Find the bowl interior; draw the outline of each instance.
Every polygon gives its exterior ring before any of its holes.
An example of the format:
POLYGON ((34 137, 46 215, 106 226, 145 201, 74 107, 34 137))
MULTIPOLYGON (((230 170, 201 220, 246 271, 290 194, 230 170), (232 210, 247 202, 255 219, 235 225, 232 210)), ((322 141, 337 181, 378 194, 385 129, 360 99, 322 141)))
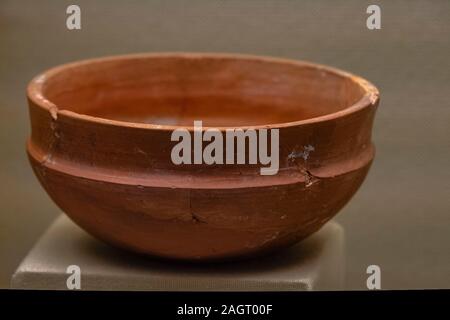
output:
POLYGON ((349 107, 361 99, 365 93, 362 87, 349 76, 324 68, 308 64, 283 62, 278 60, 237 57, 173 55, 165 56, 161 55, 98 60, 72 64, 58 69, 47 78, 43 86, 43 96, 54 104, 60 109, 102 118, 131 122, 168 125, 192 126, 194 120, 202 120, 204 126, 245 126, 292 122, 321 116, 339 111, 349 107))

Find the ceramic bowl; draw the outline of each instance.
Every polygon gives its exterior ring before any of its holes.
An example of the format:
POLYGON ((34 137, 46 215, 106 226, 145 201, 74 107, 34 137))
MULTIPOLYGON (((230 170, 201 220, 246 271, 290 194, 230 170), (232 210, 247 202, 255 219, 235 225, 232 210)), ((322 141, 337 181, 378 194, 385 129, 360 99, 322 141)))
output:
POLYGON ((59 66, 43 73, 32 80, 27 90, 32 132, 27 144, 28 155, 36 176, 54 202, 76 223, 92 235, 109 243, 138 252, 161 257, 190 260, 228 259, 256 255, 293 244, 317 231, 346 204, 362 183, 374 157, 374 147, 371 141, 371 130, 379 95, 375 87, 360 77, 332 68, 310 63, 273 58, 230 54, 167 53, 129 55, 88 60, 59 66), (170 141, 173 130, 183 127, 192 132, 193 120, 202 120, 204 128, 216 128, 222 132, 228 129, 279 129, 279 169, 277 174, 261 175, 259 165, 231 164, 174 164, 170 154, 176 142, 170 141))

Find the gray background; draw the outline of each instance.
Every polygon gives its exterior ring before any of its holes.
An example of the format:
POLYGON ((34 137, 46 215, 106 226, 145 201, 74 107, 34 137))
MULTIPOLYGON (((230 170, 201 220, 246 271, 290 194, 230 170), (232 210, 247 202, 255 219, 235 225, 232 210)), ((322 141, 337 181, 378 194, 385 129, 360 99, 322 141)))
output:
POLYGON ((310 60, 345 69, 367 78, 378 86, 382 97, 374 128, 374 140, 377 147, 377 156, 368 178, 351 202, 342 210, 337 219, 345 228, 347 240, 347 289, 365 289, 366 267, 375 263, 382 268, 382 288, 437 288, 450 287, 450 174, 449 165, 450 141, 448 96, 450 79, 450 43, 450 1, 233 1, 229 0, 167 1, 3 1, 0 5, 0 202, 0 287, 8 287, 11 274, 37 238, 59 211, 39 185, 28 165, 25 153, 25 142, 29 132, 28 114, 25 97, 25 85, 37 73, 52 66, 77 59, 116 54, 155 51, 204 51, 249 53, 310 60), (73 3, 80 5, 82 12, 82 31, 68 31, 65 25, 66 7, 73 3), (366 28, 366 8, 371 3, 380 4, 382 11, 382 30, 371 31, 366 28))

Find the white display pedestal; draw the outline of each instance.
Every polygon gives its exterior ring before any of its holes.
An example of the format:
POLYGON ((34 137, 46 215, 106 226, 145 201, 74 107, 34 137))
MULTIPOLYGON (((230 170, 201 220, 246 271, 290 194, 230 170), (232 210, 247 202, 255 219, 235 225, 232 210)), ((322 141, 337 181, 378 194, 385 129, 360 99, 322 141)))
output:
POLYGON ((147 290, 192 291, 204 290, 221 291, 234 291, 337 290, 343 288, 344 264, 344 231, 340 225, 332 221, 315 234, 297 245, 268 256, 245 261, 209 264, 194 264, 160 261, 126 252, 109 246, 91 237, 72 222, 65 215, 61 215, 48 229, 21 263, 12 278, 11 287, 23 289, 58 289, 67 290, 66 280, 71 275, 66 272, 68 265, 78 265, 81 270, 81 290, 147 290))

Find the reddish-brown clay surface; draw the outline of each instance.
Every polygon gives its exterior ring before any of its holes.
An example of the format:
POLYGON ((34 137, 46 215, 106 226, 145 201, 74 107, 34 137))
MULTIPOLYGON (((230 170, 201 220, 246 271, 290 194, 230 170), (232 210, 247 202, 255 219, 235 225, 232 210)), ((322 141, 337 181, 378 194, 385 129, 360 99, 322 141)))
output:
POLYGON ((308 63, 271 58, 236 55, 208 54, 141 54, 83 61, 56 67, 36 77, 27 87, 32 133, 27 145, 29 159, 39 180, 49 195, 64 212, 88 232, 110 243, 139 252, 162 257, 194 260, 231 258, 261 253, 299 241, 317 230, 337 213, 359 188, 369 168, 374 155, 371 133, 373 119, 378 101, 378 91, 369 83, 358 77, 335 69, 308 63), (263 176, 259 174, 260 165, 174 165, 170 156, 172 148, 171 132, 179 126, 187 126, 192 130, 193 120, 203 120, 203 127, 236 128, 279 128, 280 168, 277 175, 263 176), (307 159, 300 155, 305 146, 314 146, 307 159))

